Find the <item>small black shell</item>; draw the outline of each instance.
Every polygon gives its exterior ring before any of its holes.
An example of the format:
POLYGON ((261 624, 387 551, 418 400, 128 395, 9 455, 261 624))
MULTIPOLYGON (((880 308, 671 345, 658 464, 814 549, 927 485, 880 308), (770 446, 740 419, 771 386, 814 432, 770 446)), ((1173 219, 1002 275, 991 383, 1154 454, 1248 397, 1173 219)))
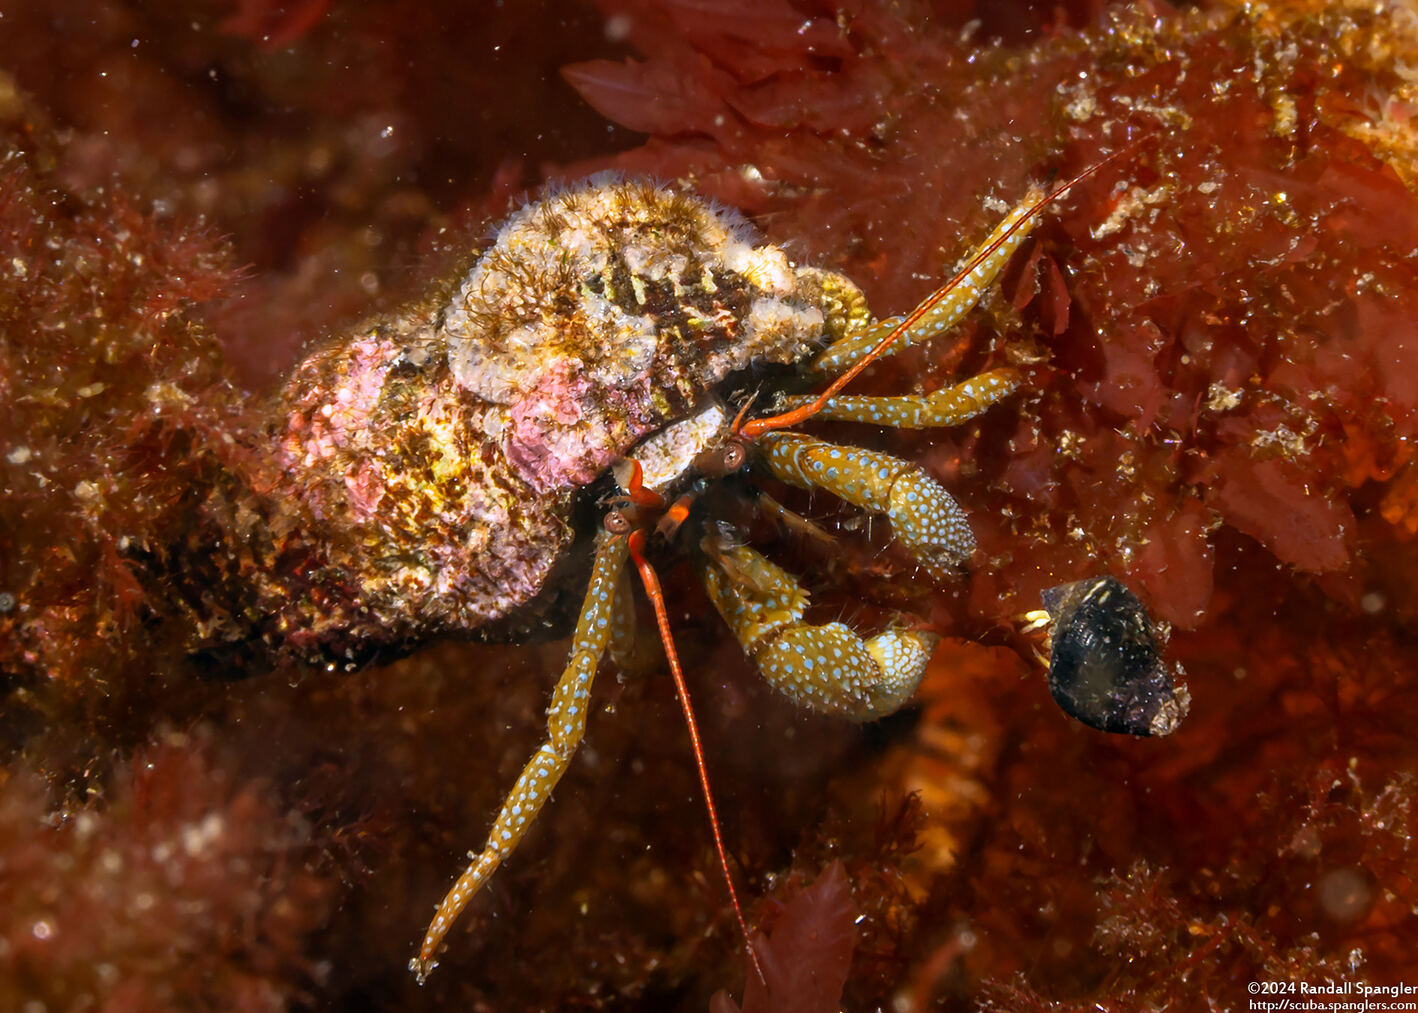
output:
POLYGON ((1141 736, 1162 736, 1173 732, 1187 713, 1190 697, 1186 687, 1175 683, 1172 671, 1162 660, 1152 621, 1135 595, 1116 579, 1106 576, 1057 586, 1043 592, 1042 601, 1052 620, 1049 688, 1056 702, 1067 713, 1091 727, 1107 732, 1141 736))

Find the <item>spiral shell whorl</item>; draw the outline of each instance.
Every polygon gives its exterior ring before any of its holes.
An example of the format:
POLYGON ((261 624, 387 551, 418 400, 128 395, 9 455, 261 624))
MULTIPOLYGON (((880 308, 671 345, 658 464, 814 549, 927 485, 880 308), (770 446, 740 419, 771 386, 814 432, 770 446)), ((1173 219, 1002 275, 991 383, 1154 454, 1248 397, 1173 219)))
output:
POLYGON ((751 230, 734 214, 647 182, 601 180, 548 196, 514 214, 456 292, 441 319, 454 381, 492 407, 484 424, 488 437, 503 441, 510 463, 535 488, 545 491, 588 483, 641 437, 692 409, 722 378, 755 362, 794 363, 821 344, 825 325, 820 286, 812 272, 797 270, 779 247, 754 243, 751 230))

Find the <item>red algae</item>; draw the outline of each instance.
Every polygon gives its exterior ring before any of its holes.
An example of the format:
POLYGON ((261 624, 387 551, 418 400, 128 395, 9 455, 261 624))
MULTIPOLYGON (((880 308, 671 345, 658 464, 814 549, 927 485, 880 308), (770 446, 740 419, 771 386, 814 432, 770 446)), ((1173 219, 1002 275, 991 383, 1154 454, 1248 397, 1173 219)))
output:
POLYGON ((0 890, 7 921, 0 942, 0 1003, 6 1007, 175 1009, 182 1008, 281 1009, 309 995, 317 971, 302 954, 307 937, 327 916, 331 887, 303 866, 310 856, 309 826, 287 818, 273 802, 269 786, 233 783, 213 756, 218 750, 209 738, 172 735, 162 744, 140 751, 113 781, 103 800, 53 808, 41 783, 26 772, 0 782, 0 829, 5 841, 0 890))
MULTIPOLYGON (((772 240, 860 282, 881 314, 914 304, 1033 181, 1070 176, 1129 144, 1137 147, 1058 205, 957 342, 876 366, 861 390, 928 389, 992 363, 1024 370, 1029 392, 957 433, 877 436, 878 445, 930 467, 968 507, 982 550, 968 583, 942 590, 855 545, 814 558, 825 603, 867 599, 924 612, 946 632, 914 711, 863 732, 798 713, 759 687, 693 590, 676 595, 717 790, 754 924, 766 924, 839 858, 860 914, 843 1000, 848 1008, 1147 1009, 1163 1004, 1239 1006, 1250 979, 1401 981, 1416 939, 1412 877, 1418 539, 1418 368, 1410 306, 1418 286, 1412 25, 1398 9, 1288 2, 1248 9, 1009 5, 610 0, 528 33, 545 8, 475 17, 444 6, 231 3, 159 12, 92 1, 6 15, 4 125, 13 152, 0 167, 0 396, 6 490, 0 512, 0 661, 3 665, 0 886, 17 911, 5 953, 20 1000, 384 1007, 701 1009, 724 985, 740 995, 746 969, 715 866, 670 689, 655 676, 605 688, 582 749, 541 828, 453 937, 438 976, 418 991, 402 969, 452 861, 486 832, 486 819, 537 739, 563 646, 432 647, 384 668, 343 676, 291 666, 230 686, 235 665, 186 662, 163 566, 191 540, 195 497, 223 476, 265 488, 274 461, 226 439, 251 423, 225 363, 252 384, 282 374, 306 338, 417 291, 546 159, 678 179, 749 212, 772 240), (1042 671, 1014 623, 1046 587, 1109 570, 1175 629, 1166 652, 1186 669, 1194 714, 1165 742, 1114 740, 1071 724, 1049 702, 1042 671), (566 76, 595 107, 649 140, 611 159, 600 153, 629 143, 541 78, 559 64, 607 55, 623 40, 635 58, 572 65, 566 76), (176 866, 186 894, 151 862, 154 846, 189 832, 211 845, 176 866), (35 936, 59 895, 86 898, 88 920, 35 936), (209 943, 191 964, 143 962, 192 937, 209 943), (99 841, 142 874, 115 884, 99 841), (107 966, 141 992, 110 994, 107 966)), ((804 957, 840 969, 838 950, 804 957)))
POLYGON ((788 901, 768 936, 756 933, 753 941, 764 976, 749 972, 742 1008, 721 992, 710 1003, 711 1013, 832 1013, 839 1009, 855 943, 854 912, 851 902, 851 893, 843 865, 839 861, 828 866, 817 880, 788 901))
POLYGON ((7 265, 0 294, 6 343, 3 349, 6 495, 1 503, 4 570, 0 578, 13 603, 0 618, 9 677, 30 684, 50 678, 71 685, 108 682, 115 664, 143 665, 142 649, 130 639, 151 608, 138 581, 136 555, 157 552, 186 521, 185 483, 196 485, 223 463, 239 466, 240 450, 221 436, 240 414, 232 391, 222 380, 220 348, 193 320, 192 306, 223 292, 232 272, 223 247, 203 230, 165 227, 120 197, 95 207, 73 207, 38 167, 45 156, 12 151, 0 174, 0 236, 7 265))

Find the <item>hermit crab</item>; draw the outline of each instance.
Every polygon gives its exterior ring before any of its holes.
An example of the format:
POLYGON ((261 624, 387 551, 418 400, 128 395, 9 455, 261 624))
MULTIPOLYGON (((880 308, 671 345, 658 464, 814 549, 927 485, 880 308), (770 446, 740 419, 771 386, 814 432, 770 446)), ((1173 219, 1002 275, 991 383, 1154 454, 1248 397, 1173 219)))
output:
MULTIPOLYGON (((495 819, 487 843, 444 898, 410 967, 423 981, 457 915, 519 843, 563 774, 583 736, 593 678, 604 656, 623 657, 633 636, 634 609, 626 576, 633 562, 651 603, 698 756, 698 740, 650 553, 656 539, 690 554, 712 603, 768 682, 805 707, 865 722, 904 706, 922 677, 937 637, 904 621, 866 638, 842 622, 807 623, 807 593, 792 575, 756 551, 720 506, 729 496, 767 510, 771 498, 753 493, 753 476, 831 494, 859 511, 886 517, 895 539, 932 578, 949 579, 975 550, 969 523, 951 495, 920 465, 789 430, 811 418, 915 429, 956 425, 1015 391, 1021 378, 1009 368, 993 369, 930 394, 854 397, 841 391, 871 361, 945 332, 973 307, 1055 197, 1108 162, 1050 191, 1033 187, 945 284, 904 317, 874 320, 858 287, 836 272, 794 264, 782 248, 760 241, 739 216, 688 194, 644 181, 602 178, 556 191, 516 211, 478 260, 421 303, 331 341, 296 368, 267 415, 279 472, 264 481, 265 509, 217 493, 204 508, 231 550, 201 557, 244 561, 234 570, 193 575, 196 648, 261 646, 331 665, 349 665, 443 632, 513 639, 568 612, 577 615, 570 656, 547 710, 548 739, 528 761, 495 819)), ((702 760, 701 783, 735 912, 739 912, 702 760)))
MULTIPOLYGON (((906 704, 922 676, 937 637, 901 624, 865 639, 841 621, 816 626, 803 620, 808 596, 792 576, 744 543, 735 531, 699 512, 699 501, 728 473, 761 470, 783 483, 823 491, 889 521, 896 540, 931 574, 945 579, 970 557, 975 543, 963 512, 945 489, 917 464, 787 430, 810 417, 906 428, 950 426, 978 414, 1015 390, 1020 380, 1010 369, 995 369, 927 395, 854 397, 838 393, 869 361, 946 332, 977 302, 1058 191, 1033 188, 946 284, 904 318, 872 319, 859 288, 838 273, 793 264, 781 248, 760 242, 735 214, 673 190, 640 181, 601 179, 560 191, 518 211, 441 307, 314 358, 306 369, 367 379, 291 416, 288 451, 308 463, 339 452, 327 425, 386 432, 389 423, 412 429, 403 444, 440 449, 421 476, 364 461, 343 475, 342 508, 367 514, 399 506, 411 526, 433 519, 467 536, 436 560, 424 549, 386 553, 390 564, 353 571, 376 576, 371 597, 422 598, 422 614, 446 615, 449 626, 502 627, 543 607, 549 576, 572 542, 572 504, 588 490, 599 490, 600 529, 567 665, 548 706, 548 740, 529 760, 493 823, 487 843, 444 898, 410 967, 422 980, 433 969, 440 943, 465 905, 516 847, 563 774, 584 732, 592 679, 604 655, 621 651, 634 618, 624 574, 630 559, 645 583, 683 700, 683 686, 647 545, 652 535, 687 542, 711 601, 768 682, 803 706, 861 721, 881 717, 906 704), (803 383, 825 385, 818 395, 730 403, 723 392, 803 383)), ((701 777, 722 859, 712 799, 701 765, 701 777)), ((297 375, 294 390, 328 389, 297 375)))
POLYGON ((788 484, 827 491, 856 507, 888 517, 896 538, 927 570, 945 577, 971 555, 975 544, 964 514, 947 492, 920 467, 890 456, 782 430, 811 416, 907 428, 949 425, 971 417, 1016 389, 1016 375, 996 369, 930 395, 883 398, 842 397, 836 391, 880 351, 900 349, 945 330, 973 305, 1027 232, 1046 196, 1036 190, 1001 224, 960 277, 905 318, 874 322, 856 285, 833 272, 795 266, 779 247, 755 242, 741 221, 694 198, 640 182, 603 182, 565 191, 517 213, 461 288, 444 322, 451 371, 461 384, 486 399, 518 406, 491 422, 509 442, 511 467, 545 494, 567 479, 585 485, 611 465, 620 485, 602 519, 589 586, 572 641, 571 657, 548 708, 548 740, 529 761, 496 818, 488 842, 441 903, 411 969, 422 979, 432 969, 439 944, 458 913, 517 844, 565 770, 583 733, 592 676, 630 615, 620 574, 632 558, 653 604, 681 696, 683 685, 655 575, 644 555, 649 534, 692 533, 701 578, 713 604, 769 683, 805 707, 864 721, 883 716, 906 704, 920 680, 937 637, 903 625, 864 639, 841 621, 816 626, 803 621, 808 596, 793 577, 711 520, 693 516, 706 484, 746 467, 760 468, 788 484), (715 393, 745 369, 802 363, 811 377, 836 378, 817 398, 781 401, 778 413, 751 419, 715 393))

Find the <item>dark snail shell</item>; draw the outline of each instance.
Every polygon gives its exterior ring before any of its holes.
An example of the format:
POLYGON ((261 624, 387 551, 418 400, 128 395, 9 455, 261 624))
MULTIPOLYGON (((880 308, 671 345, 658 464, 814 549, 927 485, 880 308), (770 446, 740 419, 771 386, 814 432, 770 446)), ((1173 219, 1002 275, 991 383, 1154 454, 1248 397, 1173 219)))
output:
POLYGON ((1190 697, 1186 687, 1176 682, 1172 671, 1163 661, 1151 619, 1136 596, 1114 578, 1106 576, 1052 587, 1042 593, 1042 601, 1052 620, 1049 688, 1056 702, 1067 714, 1100 731, 1137 736, 1163 736, 1175 730, 1187 713, 1190 697))

